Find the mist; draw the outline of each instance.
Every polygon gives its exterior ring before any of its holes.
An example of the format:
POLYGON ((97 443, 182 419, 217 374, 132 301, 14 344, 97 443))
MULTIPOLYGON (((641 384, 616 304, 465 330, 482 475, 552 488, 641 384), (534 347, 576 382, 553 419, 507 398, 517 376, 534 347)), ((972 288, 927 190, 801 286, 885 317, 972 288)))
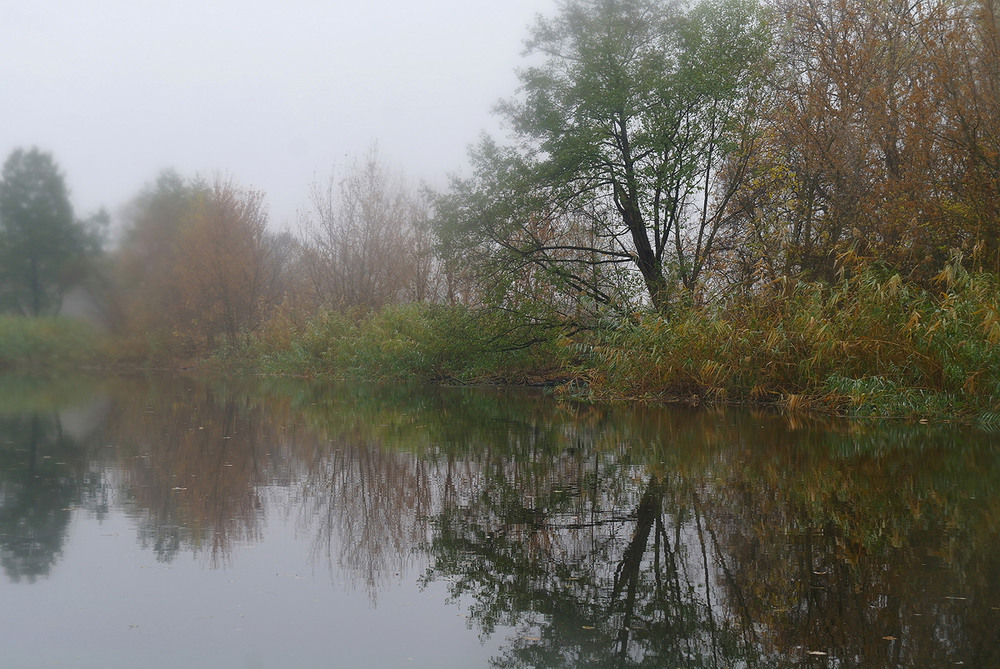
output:
POLYGON ((105 206, 113 214, 166 167, 186 176, 224 174, 265 192, 272 226, 280 230, 294 224, 299 210, 307 205, 310 185, 377 142, 383 155, 412 179, 442 186, 448 173, 464 169, 466 150, 482 131, 496 131, 497 123, 489 110, 496 101, 514 93, 523 36, 536 14, 551 11, 548 0, 514 0, 503 3, 472 4, 455 0, 437 0, 416 4, 389 0, 319 3, 295 0, 283 3, 223 0, 208 3, 183 0, 166 5, 109 0, 84 3, 56 0, 27 3, 5 1, 0 2, 0 58, 6 65, 0 86, 5 109, 0 156, 19 146, 36 146, 53 154, 65 174, 75 209, 83 214, 105 206))

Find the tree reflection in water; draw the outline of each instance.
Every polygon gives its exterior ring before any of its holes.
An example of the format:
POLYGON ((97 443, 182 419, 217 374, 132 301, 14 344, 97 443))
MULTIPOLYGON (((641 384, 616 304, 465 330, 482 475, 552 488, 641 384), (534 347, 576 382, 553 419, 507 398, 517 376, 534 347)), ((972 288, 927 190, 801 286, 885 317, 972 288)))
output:
POLYGON ((75 481, 61 460, 66 444, 59 439, 58 421, 56 417, 33 414, 24 417, 0 420, 0 430, 4 443, 0 453, 0 536, 0 564, 11 579, 16 582, 23 578, 30 582, 47 575, 61 553, 70 517, 70 509, 76 498, 75 481))
POLYGON ((609 432, 583 450, 594 454, 575 504, 569 506, 538 491, 575 489, 576 481, 559 477, 558 459, 523 459, 492 469, 495 476, 469 483, 482 489, 467 502, 441 511, 430 550, 436 560, 426 579, 449 577, 454 595, 473 598, 472 617, 487 633, 500 623, 521 627, 498 666, 808 666, 822 658, 852 666, 938 666, 957 662, 992 667, 999 660, 995 636, 1000 567, 996 545, 998 461, 995 451, 970 444, 971 435, 898 426, 889 430, 844 425, 789 430, 783 421, 765 417, 733 423, 707 414, 676 421, 676 414, 659 423, 649 418, 609 432), (634 430, 655 426, 636 448, 634 430), (604 440, 631 436, 617 448, 604 440), (537 477, 525 486, 525 469, 537 477), (533 491, 519 497, 512 490, 533 491))
POLYGON ((94 406, 91 385, 65 383, 54 385, 16 376, 0 377, 0 565, 11 580, 33 582, 48 575, 61 556, 72 509, 84 505, 100 517, 107 509, 107 493, 98 467, 90 467, 94 431, 87 421, 77 429, 67 429, 58 407, 88 407, 90 412, 103 416, 102 406, 94 406))
POLYGON ((427 464, 410 454, 387 449, 360 437, 355 440, 339 439, 330 443, 327 452, 311 460, 306 471, 307 484, 301 487, 301 525, 314 533, 313 554, 315 558, 329 560, 355 575, 354 582, 366 588, 373 603, 381 586, 401 575, 411 565, 414 549, 423 539, 432 491, 432 482, 427 470, 427 464))
POLYGON ((715 591, 717 558, 696 503, 679 510, 676 503, 684 496, 693 502, 695 493, 674 477, 661 474, 643 475, 640 468, 623 464, 620 458, 599 456, 579 475, 567 478, 537 462, 532 465, 536 493, 526 506, 504 491, 515 489, 505 472, 496 470, 470 504, 445 508, 435 519, 435 532, 429 549, 435 560, 425 579, 449 577, 453 595, 472 599, 471 618, 489 634, 499 625, 516 626, 521 631, 510 643, 505 657, 497 659, 498 666, 727 666, 737 660, 755 657, 758 649, 741 634, 740 620, 726 614, 723 595, 715 591))
POLYGON ((987 436, 945 427, 814 422, 747 413, 558 404, 531 392, 321 386, 297 381, 206 383, 182 378, 113 386, 104 441, 116 448, 98 458, 88 446, 59 440, 58 421, 29 413, 2 425, 8 440, 0 452, 0 556, 9 577, 34 578, 49 571, 62 546, 70 506, 107 504, 107 494, 84 492, 95 468, 139 524, 139 541, 167 562, 182 552, 201 553, 213 566, 237 558, 239 546, 262 540, 270 518, 292 518, 311 543, 313 559, 329 565, 332 575, 366 589, 375 603, 380 589, 416 570, 424 584, 443 580, 480 635, 510 634, 495 665, 520 667, 941 666, 1000 666, 1000 544, 997 540, 1000 459, 987 436), (58 473, 36 454, 60 452, 58 473))
POLYGON ((230 559, 233 546, 260 541, 266 510, 262 491, 275 480, 288 453, 282 431, 289 414, 278 405, 250 392, 246 384, 203 384, 181 377, 173 382, 142 386, 143 392, 117 393, 113 418, 107 432, 120 451, 119 485, 137 523, 140 543, 154 551, 160 561, 169 562, 181 551, 193 551, 206 555, 213 567, 230 559))

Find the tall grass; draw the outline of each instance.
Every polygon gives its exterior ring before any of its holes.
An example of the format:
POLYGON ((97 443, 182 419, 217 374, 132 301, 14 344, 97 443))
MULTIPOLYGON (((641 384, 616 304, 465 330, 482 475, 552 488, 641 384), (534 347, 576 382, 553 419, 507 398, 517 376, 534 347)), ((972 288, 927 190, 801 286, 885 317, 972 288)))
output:
POLYGON ((42 317, 36 318, 2 315, 0 319, 0 371, 31 372, 57 371, 93 363, 99 358, 101 350, 101 337, 89 324, 80 321, 58 317, 42 317))
POLYGON ((968 273, 958 257, 937 276, 934 290, 921 289, 876 265, 869 265, 834 285, 785 281, 747 300, 723 309, 691 308, 667 320, 652 315, 605 332, 586 348, 582 369, 595 396, 603 397, 644 397, 776 403, 794 407, 810 407, 856 415, 961 417, 978 416, 984 421, 1000 421, 1000 286, 993 275, 968 273))

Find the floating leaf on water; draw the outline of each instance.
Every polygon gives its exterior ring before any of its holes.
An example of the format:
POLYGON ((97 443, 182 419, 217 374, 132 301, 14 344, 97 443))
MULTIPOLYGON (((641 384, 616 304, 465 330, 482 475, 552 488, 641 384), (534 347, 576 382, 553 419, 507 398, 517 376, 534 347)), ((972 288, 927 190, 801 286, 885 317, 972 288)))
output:
POLYGON ((807 655, 814 656, 827 656, 828 654, 827 652, 821 651, 809 651, 808 650, 807 655))
POLYGON ((583 627, 582 625, 582 629, 588 630, 592 630, 596 628, 593 626, 584 625, 583 627))
POLYGON ((521 637, 523 640, 534 641, 541 641, 540 637, 534 636, 523 636, 521 637))
POLYGON ((897 640, 897 637, 889 635, 881 637, 884 640, 888 640, 893 641, 897 640))

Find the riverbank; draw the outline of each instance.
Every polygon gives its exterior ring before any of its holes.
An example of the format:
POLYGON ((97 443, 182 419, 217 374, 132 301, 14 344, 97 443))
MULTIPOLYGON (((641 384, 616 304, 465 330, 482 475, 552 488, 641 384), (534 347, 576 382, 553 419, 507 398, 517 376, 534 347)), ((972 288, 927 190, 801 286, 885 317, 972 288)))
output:
POLYGON ((786 281, 726 307, 678 309, 668 316, 646 314, 609 326, 568 332, 557 327, 533 327, 527 320, 461 308, 421 305, 397 306, 362 317, 328 313, 301 322, 277 321, 259 335, 217 352, 210 363, 220 370, 253 369, 258 372, 390 381, 412 380, 445 383, 547 383, 558 386, 561 394, 596 400, 753 404, 841 415, 964 421, 1000 426, 1000 286, 993 275, 968 273, 956 262, 940 273, 931 291, 877 267, 868 267, 834 285, 786 281))
POLYGON ((572 372, 571 341, 561 327, 507 314, 465 307, 414 303, 390 306, 373 313, 349 313, 326 311, 302 318, 286 312, 278 314, 259 333, 218 349, 206 365, 224 371, 250 368, 261 374, 286 374, 371 381, 477 384, 487 383, 519 385, 568 381, 572 372))
POLYGON ((523 314, 428 304, 395 305, 373 313, 324 312, 310 315, 279 310, 259 331, 209 352, 171 347, 164 337, 107 340, 84 324, 64 319, 0 318, 0 368, 15 371, 52 370, 95 363, 113 367, 194 369, 211 374, 289 375, 352 380, 454 384, 550 385, 564 396, 593 400, 758 405, 847 416, 961 421, 1000 427, 1000 284, 993 275, 967 272, 957 261, 942 271, 929 290, 873 265, 830 285, 789 280, 754 292, 752 296, 720 306, 677 309, 668 315, 644 314, 588 327, 523 314))

